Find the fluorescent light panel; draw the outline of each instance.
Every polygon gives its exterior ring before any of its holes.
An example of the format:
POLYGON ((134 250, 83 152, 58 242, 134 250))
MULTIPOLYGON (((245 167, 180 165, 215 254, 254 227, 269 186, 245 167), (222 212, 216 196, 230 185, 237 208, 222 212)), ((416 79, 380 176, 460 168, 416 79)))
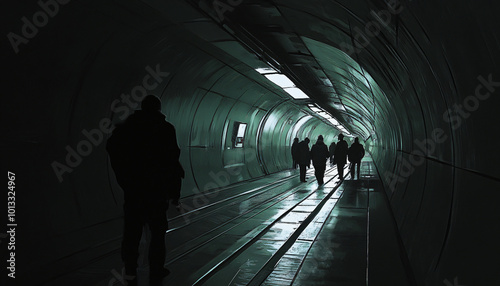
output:
POLYGON ((256 68, 258 69, 254 69, 261 74, 265 74, 276 73, 276 70, 275 70, 271 68, 256 68))
POLYGON ((290 88, 284 88, 284 90, 288 93, 295 99, 305 99, 309 98, 303 91, 298 88, 294 87, 290 88))
POLYGON ((339 124, 337 120, 333 118, 329 119, 329 120, 333 125, 338 126, 339 124))
POLYGON ((285 75, 281 74, 274 73, 276 74, 264 74, 264 76, 274 83, 282 88, 288 88, 295 87, 294 83, 285 75))
POLYGON ((350 135, 350 133, 334 118, 328 113, 322 109, 313 104, 308 104, 308 106, 311 110, 319 115, 328 121, 340 131, 347 134, 348 135, 350 135))
POLYGON ((297 88, 293 82, 285 75, 278 73, 273 69, 269 68, 259 68, 255 70, 265 76, 269 80, 280 87, 295 99, 307 99, 309 98, 301 89, 297 88))
POLYGON ((322 110, 316 107, 310 107, 311 110, 317 113, 322 112, 322 110))

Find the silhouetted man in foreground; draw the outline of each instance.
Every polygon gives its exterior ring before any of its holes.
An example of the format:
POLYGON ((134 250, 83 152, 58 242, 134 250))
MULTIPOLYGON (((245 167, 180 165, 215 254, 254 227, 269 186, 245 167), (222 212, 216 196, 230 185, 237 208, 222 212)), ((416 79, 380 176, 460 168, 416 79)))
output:
POLYGON ((298 144, 298 162, 300 169, 300 181, 302 182, 306 182, 306 177, 305 179, 306 171, 306 167, 310 166, 310 160, 311 162, 309 147, 308 145, 310 141, 307 137, 304 140, 299 143, 298 144))
MULTIPOLYGON (((147 95, 141 105, 142 110, 138 110, 128 117, 124 123, 115 128, 107 143, 107 148, 117 180, 124 192, 124 231, 122 245, 122 258, 127 276, 136 276, 137 260, 139 255, 138 250, 144 224, 148 224, 151 232, 151 241, 149 251, 150 273, 150 285, 160 284, 163 277, 170 273, 164 268, 165 254, 164 234, 168 228, 166 213, 168 206, 168 200, 171 199, 173 204, 179 205, 181 180, 184 176, 184 172, 179 162, 180 150, 177 144, 175 128, 169 123, 165 121, 165 116, 160 112, 161 106, 160 99, 152 95, 147 95)), ((135 286, 137 282, 135 279, 128 284, 135 286)))
POLYGON ((353 143, 349 149, 348 154, 348 158, 351 163, 351 179, 355 178, 355 167, 357 164, 357 178, 359 181, 360 169, 360 163, 365 154, 365 151, 363 147, 359 142, 359 138, 355 138, 355 142, 353 143))
POLYGON ((293 161, 293 169, 296 169, 298 164, 297 160, 298 154, 298 149, 299 139, 297 138, 295 138, 292 145, 291 150, 292 157, 293 161))
POLYGON ((337 168, 339 176, 339 180, 343 180, 344 178, 344 167, 347 162, 348 145, 346 141, 342 139, 344 138, 343 134, 339 134, 338 137, 339 140, 336 146, 335 150, 334 159, 337 165, 337 168))
POLYGON ((324 183, 324 175, 326 168, 326 162, 329 157, 329 152, 328 148, 323 141, 323 136, 319 134, 316 144, 313 145, 311 149, 311 156, 314 168, 315 168, 315 175, 318 181, 318 184, 321 185, 324 183))

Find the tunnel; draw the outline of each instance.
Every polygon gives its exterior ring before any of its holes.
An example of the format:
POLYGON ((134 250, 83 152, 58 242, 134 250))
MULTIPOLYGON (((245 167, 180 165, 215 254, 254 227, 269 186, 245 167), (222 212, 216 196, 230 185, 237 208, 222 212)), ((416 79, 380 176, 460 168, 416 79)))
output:
MULTIPOLYGON (((321 134, 328 145, 343 133, 350 145, 355 136, 361 140, 372 168, 364 165, 362 173, 370 201, 369 232, 373 231, 364 259, 363 274, 352 281, 333 276, 319 283, 296 282, 292 285, 499 285, 500 217, 496 202, 500 200, 500 169, 498 151, 500 74, 499 3, 494 1, 342 0, 167 0, 124 0, 118 1, 36 0, 3 2, 2 87, 2 166, 7 189, 2 196, 2 285, 119 285, 119 256, 123 222, 123 192, 117 182, 105 147, 114 127, 139 108, 141 100, 149 93, 160 97, 166 120, 175 126, 182 165, 186 173, 182 183, 181 200, 192 214, 245 188, 259 188, 261 182, 289 184, 282 180, 297 173, 292 170, 291 146, 294 138, 311 138, 311 146, 321 134), (372 201, 369 189, 375 185, 379 191, 372 201), (378 207, 386 214, 377 219, 378 207), (217 190, 223 195, 211 196, 217 190)), ((181 278, 163 285, 228 285, 212 281, 223 274, 214 273, 193 283, 181 278)), ((346 255, 339 263, 350 260, 351 250, 339 248, 332 253, 346 255)), ((355 183, 346 180, 335 185, 346 192, 355 183)), ((236 259, 225 267, 244 272, 236 259)), ((312 271, 307 278, 321 281, 312 271)), ((283 285, 275 281, 260 285, 283 285)))

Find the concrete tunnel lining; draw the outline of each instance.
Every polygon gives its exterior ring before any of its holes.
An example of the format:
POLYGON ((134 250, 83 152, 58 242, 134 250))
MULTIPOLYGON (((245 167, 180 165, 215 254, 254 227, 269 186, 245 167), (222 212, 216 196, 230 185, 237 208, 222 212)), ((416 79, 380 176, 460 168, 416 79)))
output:
MULTIPOLYGON (((193 5, 201 1, 129 1, 115 3, 73 1, 60 7, 59 12, 15 53, 8 42, 2 55, 6 64, 5 87, 5 103, 3 133, 12 135, 2 141, 5 168, 16 169, 30 178, 20 182, 19 217, 23 219, 23 229, 19 230, 20 252, 30 254, 18 271, 32 272, 36 283, 49 281, 96 257, 119 242, 122 194, 114 179, 103 145, 96 146, 88 156, 59 182, 51 166, 54 161, 65 162, 68 146, 75 148, 85 137, 81 131, 97 128, 104 117, 117 123, 122 112, 112 112, 111 104, 144 83, 149 67, 170 73, 151 92, 161 97, 167 120, 176 126, 182 164, 189 172, 183 186, 183 196, 192 195, 214 180, 212 175, 227 171, 227 166, 243 162, 239 174, 228 178, 232 184, 290 168, 289 146, 295 136, 315 138, 320 134, 327 135, 326 142, 331 142, 337 133, 303 104, 294 100, 255 71, 263 61, 243 47, 217 20, 215 12, 193 5), (227 133, 235 121, 248 123, 245 137, 250 138, 243 149, 230 148, 227 133), (312 117, 298 129, 292 125, 305 115, 312 117)), ((375 19, 371 11, 385 11, 385 1, 307 2, 294 1, 244 2, 225 18, 232 25, 247 28, 255 36, 260 36, 267 56, 273 55, 292 75, 304 75, 300 86, 312 89, 313 101, 334 114, 350 130, 363 138, 383 178, 398 230, 418 285, 436 285, 457 275, 468 285, 498 281, 495 277, 499 216, 495 210, 498 197, 500 168, 494 153, 499 132, 496 114, 499 46, 496 34, 500 26, 493 13, 499 5, 488 1, 472 1, 428 3, 401 1, 402 11, 361 51, 348 55, 341 44, 356 45, 356 33, 375 19), (332 82, 332 89, 315 87, 305 75, 322 74, 332 82), (266 31, 258 22, 281 26, 285 29, 266 31), (339 98, 346 111, 338 109, 330 98, 339 98), (289 53, 294 44, 302 50, 296 55, 289 53), (264 20, 267 10, 274 16, 264 20), (298 68, 293 60, 309 68, 298 68), (487 90, 491 96, 481 96, 487 90)), ((4 13, 7 25, 1 28, 5 35, 12 32, 22 35, 22 16, 29 18, 41 8, 37 4, 10 3, 4 13)))

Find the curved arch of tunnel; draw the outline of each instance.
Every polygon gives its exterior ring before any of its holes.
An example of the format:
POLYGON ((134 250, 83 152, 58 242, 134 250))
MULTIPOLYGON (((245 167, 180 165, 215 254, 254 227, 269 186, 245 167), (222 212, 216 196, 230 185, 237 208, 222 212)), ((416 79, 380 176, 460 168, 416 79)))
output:
MULTIPOLYGON (((98 146, 74 168, 63 174, 63 182, 59 184, 50 163, 67 161, 68 148, 75 148, 86 138, 82 131, 98 128, 101 120, 108 118, 117 123, 124 119, 137 105, 142 89, 161 97, 167 118, 176 128, 182 163, 188 172, 183 185, 183 197, 208 190, 222 171, 232 175, 218 185, 243 181, 291 168, 290 145, 294 137, 316 139, 321 133, 327 143, 335 140, 338 131, 308 109, 307 105, 295 101, 248 65, 224 49, 224 43, 208 44, 187 25, 181 26, 170 22, 156 12, 142 14, 110 3, 98 4, 100 13, 90 14, 97 4, 76 2, 68 6, 21 49, 19 56, 8 60, 10 71, 6 76, 6 92, 21 96, 5 98, 8 106, 21 107, 36 120, 29 121, 8 109, 5 116, 18 119, 15 125, 4 127, 16 137, 7 142, 14 149, 23 147, 22 162, 38 158, 31 168, 39 170, 40 188, 54 191, 50 200, 44 193, 35 193, 25 207, 36 210, 49 210, 39 215, 44 222, 28 221, 25 227, 38 234, 45 228, 51 231, 39 240, 46 248, 37 250, 38 258, 30 262, 34 268, 42 259, 47 265, 113 238, 120 232, 115 226, 121 212, 122 193, 114 180, 104 148, 98 146), (247 123, 243 148, 234 148, 232 135, 235 123, 247 123), (71 246, 63 244, 77 236, 88 237, 82 246, 71 246), (91 229, 97 225, 114 230, 96 237, 91 229), (57 246, 59 250, 55 258, 48 252, 57 246)), ((484 9, 487 16, 477 21, 447 22, 435 6, 428 10, 413 7, 396 29, 387 28, 360 53, 348 55, 342 51, 342 40, 352 43, 353 33, 349 26, 362 28, 371 11, 352 4, 354 14, 335 0, 321 8, 291 2, 282 9, 316 25, 300 27, 301 40, 306 43, 325 72, 349 93, 341 100, 346 112, 339 113, 346 128, 363 138, 382 177, 400 235, 416 276, 427 281, 442 281, 442 275, 451 269, 466 270, 455 262, 459 257, 457 249, 480 236, 485 249, 493 249, 496 236, 489 236, 488 230, 473 222, 492 216, 489 211, 498 197, 500 167, 492 159, 489 150, 496 149, 495 140, 483 142, 482 134, 499 134, 498 126, 491 126, 496 117, 497 98, 492 96, 487 103, 480 101, 480 110, 467 118, 448 112, 456 104, 461 102, 498 72, 498 56, 490 52, 496 49, 494 29, 482 22, 493 18, 492 9, 484 9), (453 31, 482 31, 459 40, 442 34, 439 27, 453 31), (336 18, 333 7, 354 16, 350 24, 336 18), (493 198, 487 202, 479 200, 471 190, 477 189, 472 182, 480 185, 484 197, 493 198), (477 55, 473 58, 463 58, 464 54, 477 55), (423 162, 417 166, 411 160, 423 162), (477 203, 471 207, 467 200, 477 203)), ((488 277, 495 272, 490 264, 482 262, 483 270, 474 271, 469 277, 488 277)), ((452 9, 436 3, 443 11, 449 9, 469 15, 469 6, 456 4, 452 9)), ((461 255, 471 261, 478 261, 478 254, 467 247, 461 255)), ((18 24, 22 12, 14 12, 7 17, 18 24)), ((328 105, 323 99, 317 104, 328 105)))

